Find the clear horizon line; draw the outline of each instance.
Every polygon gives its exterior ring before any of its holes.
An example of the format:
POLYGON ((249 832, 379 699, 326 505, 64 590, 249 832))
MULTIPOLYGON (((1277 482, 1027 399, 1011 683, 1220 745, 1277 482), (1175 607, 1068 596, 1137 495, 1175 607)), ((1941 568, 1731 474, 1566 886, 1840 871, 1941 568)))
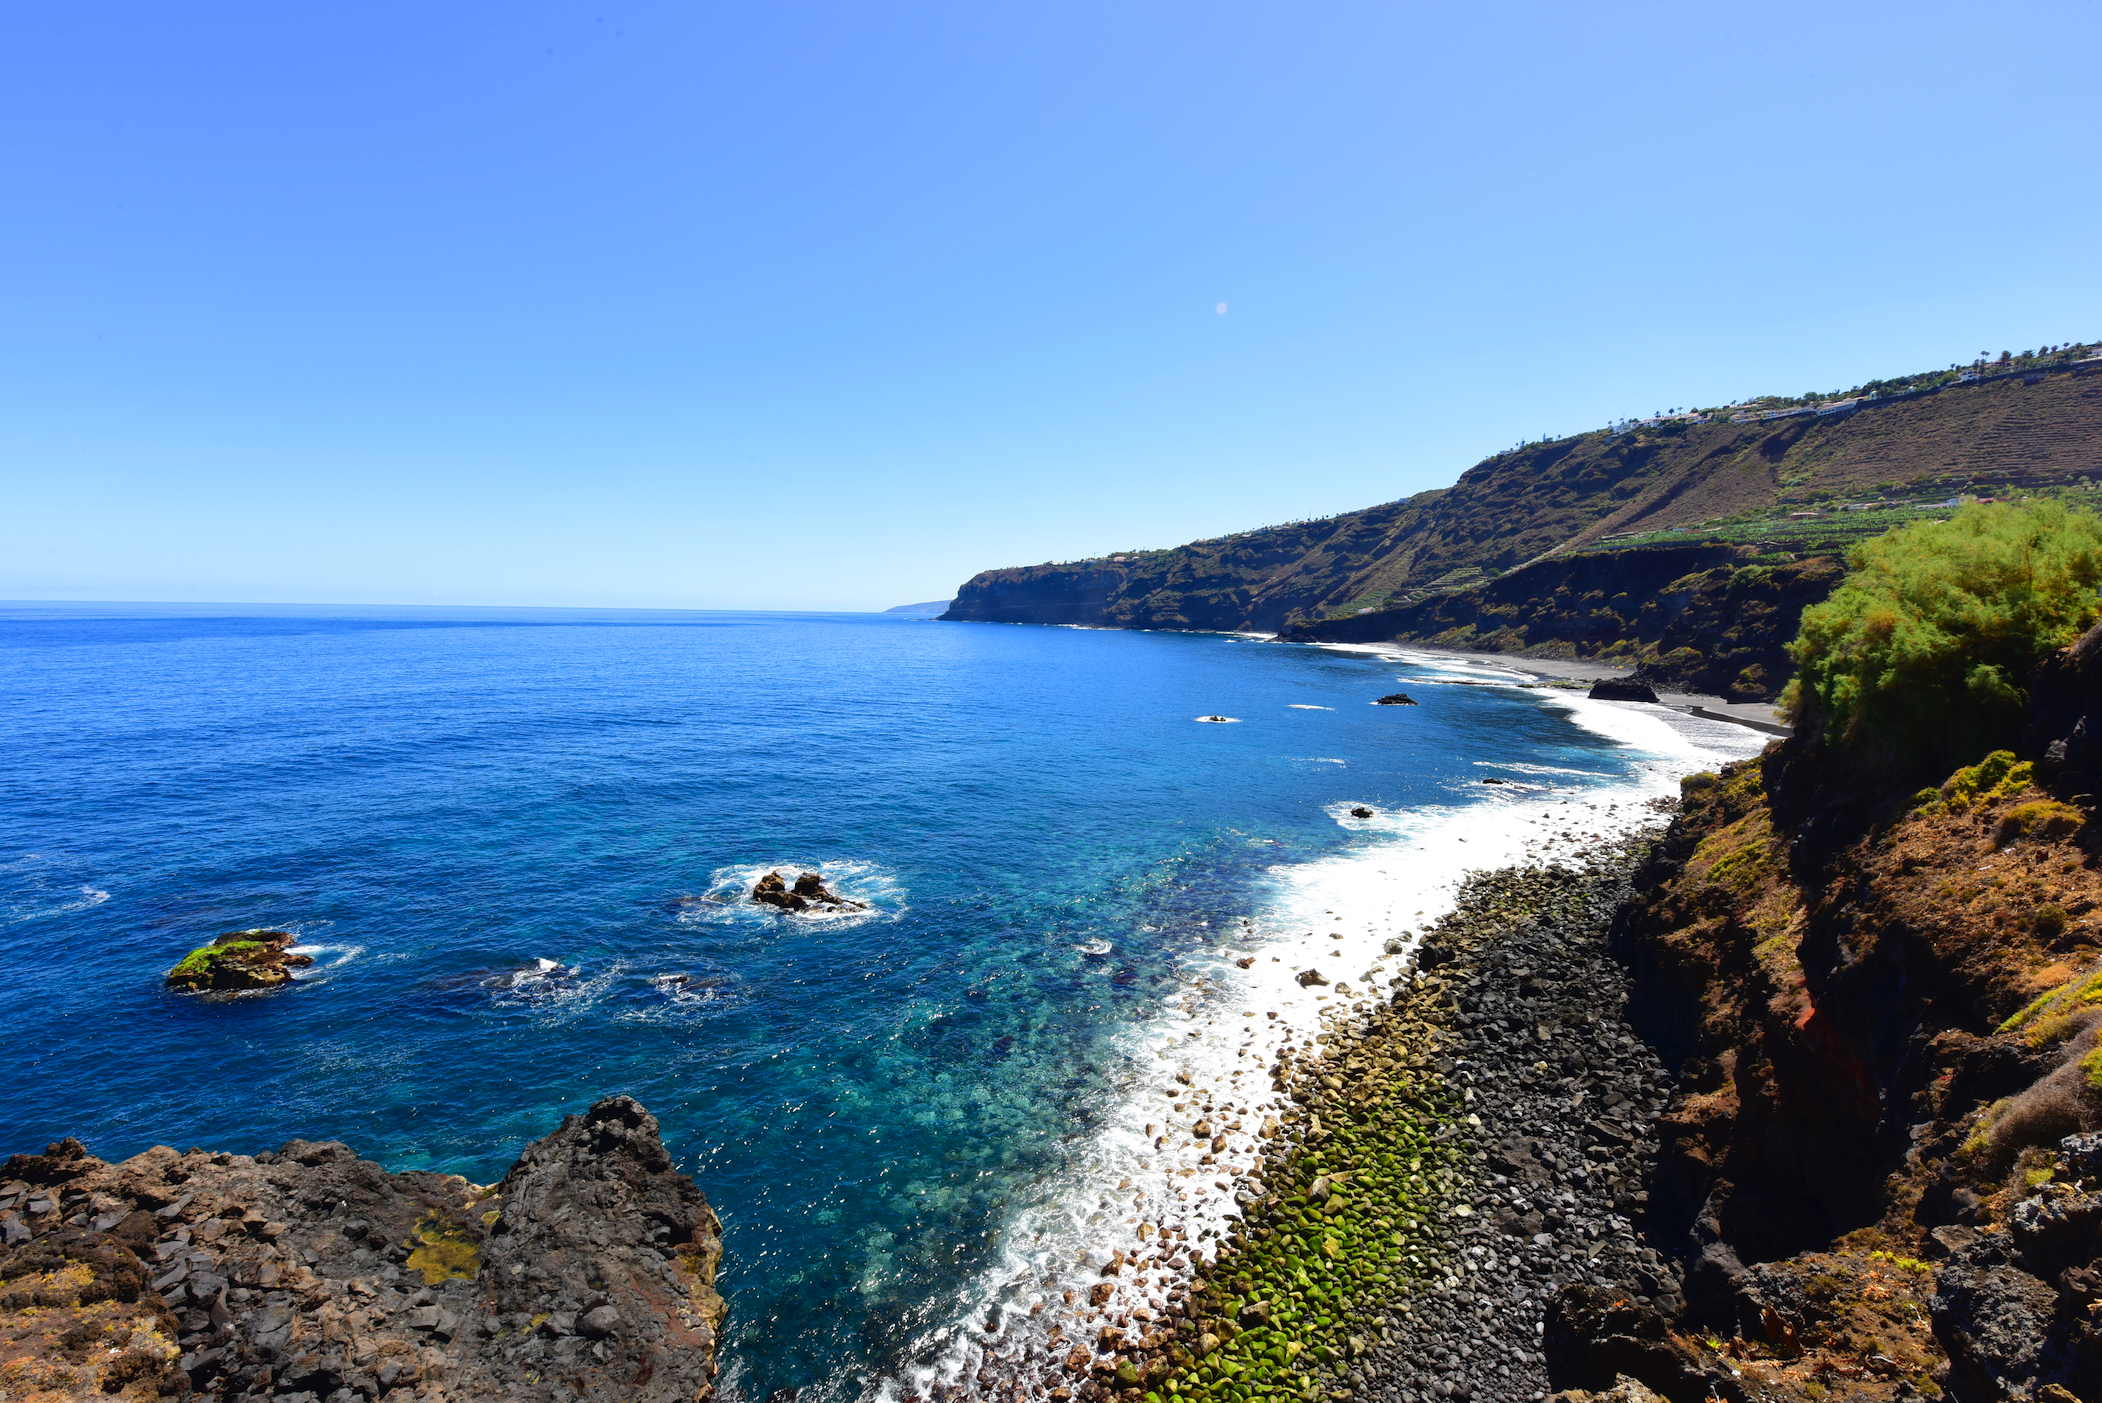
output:
POLYGON ((0 608, 73 606, 88 607, 317 609, 490 610, 648 613, 847 614, 885 615, 901 605, 883 609, 683 606, 426 603, 389 603, 370 601, 325 601, 78 599, 0 598, 0 608))

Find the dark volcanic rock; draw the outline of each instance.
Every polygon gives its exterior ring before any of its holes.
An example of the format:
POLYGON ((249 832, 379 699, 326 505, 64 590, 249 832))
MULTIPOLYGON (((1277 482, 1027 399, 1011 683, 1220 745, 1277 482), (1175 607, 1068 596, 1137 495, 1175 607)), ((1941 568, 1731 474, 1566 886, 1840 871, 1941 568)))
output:
POLYGON ((27 1211, 25 1238, 0 1263, 0 1350, 18 1367, 47 1374, 64 1396, 159 1396, 364 1398, 656 1400, 687 1403, 711 1394, 723 1303, 712 1287, 720 1252, 720 1226, 691 1179, 674 1172, 653 1118, 630 1098, 614 1096, 529 1147, 499 1186, 416 1170, 392 1175, 337 1142, 291 1141, 280 1151, 251 1157, 156 1148, 113 1166, 62 1142, 39 1156, 15 1156, 0 1173, 0 1212, 27 1211))
POLYGON ((1659 697, 1650 686, 1638 681, 1615 679, 1604 679, 1593 685, 1586 695, 1591 699, 1656 703, 1659 697))
POLYGON ((2002 1382, 2032 1382, 2039 1372, 2056 1306, 2056 1294, 2049 1285, 2006 1262, 2000 1243, 1970 1250, 1938 1273, 1932 1308, 1935 1333, 1950 1356, 1949 1391, 1962 1402, 2010 1397, 2002 1382))
POLYGON ((284 984, 292 979, 291 970, 313 965, 312 956, 289 953, 297 938, 285 931, 255 929, 224 934, 211 944, 192 951, 167 977, 169 986, 192 992, 262 989, 284 984))
POLYGON ((2058 796, 2067 800, 2095 794, 2102 784, 2102 682, 2102 624, 2041 664, 2030 686, 2029 721, 2018 753, 2036 763, 2042 776, 2058 796))
POLYGON ((1384 706, 1395 706, 1400 705, 1413 706, 1418 704, 1404 693, 1395 693, 1378 698, 1374 704, 1384 706))
MULTIPOLYGON (((2012 1207, 2005 1228, 1982 1232, 1944 1229, 1940 1243, 1952 1249, 1938 1268, 1930 1307, 1934 1331, 1949 1356, 1948 1391, 1960 1403, 2016 1397, 2045 1397, 2053 1385, 2083 1399, 2102 1394, 2102 1335, 2092 1319, 2093 1302, 2102 1297, 2102 1196, 2062 1180, 2043 1183, 2035 1194, 2012 1207)), ((2065 1173, 2079 1176, 2095 1137, 2075 1135, 2060 1147, 2065 1173)))
POLYGON ((1558 1293, 1547 1312, 1544 1340, 1548 1374, 1559 1388, 1610 1389, 1621 1375, 1633 1377, 1677 1403, 1694 1403, 1714 1397, 1745 1400, 1747 1393, 1724 1369, 1706 1364, 1695 1351, 1672 1337, 1668 1320, 1653 1309, 1631 1302, 1623 1293, 1577 1284, 1558 1293))
POLYGON ((1363 819, 1374 817, 1374 810, 1365 806, 1356 806, 1351 809, 1351 815, 1356 818, 1363 819))
POLYGON ((817 873, 804 873, 797 878, 791 888, 776 870, 761 878, 754 888, 752 901, 785 910, 802 911, 817 907, 835 910, 866 909, 864 903, 840 897, 823 886, 817 873))
MULTIPOLYGON (((1614 1398, 1643 1398, 1643 1384, 1671 1398, 1745 1396, 1712 1357, 1700 1354, 1672 1324, 1682 1305, 1680 1267, 1645 1233, 1647 1183, 1654 1161, 1653 1118, 1668 1077, 1625 1020, 1626 975, 1605 950, 1611 917, 1647 844, 1596 852, 1593 876, 1537 869, 1475 874, 1459 905, 1417 948, 1419 976, 1447 1026, 1428 1067, 1464 1096, 1473 1119, 1455 1128, 1477 1141, 1472 1172, 1455 1192, 1466 1203, 1436 1264, 1411 1291, 1407 1309, 1355 1323, 1369 1351, 1338 1371, 1355 1398, 1423 1403, 1450 1398, 1499 1403, 1542 1398, 1551 1387, 1612 1390, 1621 1374, 1638 1377, 1614 1398)), ((1373 1060, 1386 1052, 1369 1041, 1343 1054, 1373 1060)), ((1315 1105, 1325 1123, 1338 1109, 1315 1105)))

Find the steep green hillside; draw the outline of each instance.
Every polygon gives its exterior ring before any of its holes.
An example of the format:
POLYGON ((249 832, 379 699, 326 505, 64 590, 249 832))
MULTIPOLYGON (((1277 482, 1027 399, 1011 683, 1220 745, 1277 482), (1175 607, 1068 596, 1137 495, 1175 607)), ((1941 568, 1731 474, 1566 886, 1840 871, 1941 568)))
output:
MULTIPOLYGON (((1492 457, 1464 473, 1455 485, 1346 515, 1115 557, 987 571, 964 584, 945 619, 1191 629, 1285 629, 1314 638, 1374 610, 1387 638, 1453 634, 1450 611, 1410 612, 1409 604, 1496 586, 1513 571, 1573 555, 1674 541, 1708 541, 1772 555, 1810 553, 1889 525, 1893 498, 1935 503, 1954 494, 2085 493, 2102 475, 2102 365, 2029 359, 1991 368, 1999 377, 1962 384, 1946 373, 1886 383, 1899 394, 1825 412, 1736 422, 1719 410, 1702 422, 1660 422, 1533 445, 1492 457), (1882 509, 1792 520, 1794 514, 1878 501, 1882 509)), ((1558 638, 1538 646, 1585 655, 1611 644, 1558 638)), ((1526 585, 1515 592, 1530 599, 1554 594, 1526 585)), ((1475 637, 1511 635, 1476 623, 1475 637)))

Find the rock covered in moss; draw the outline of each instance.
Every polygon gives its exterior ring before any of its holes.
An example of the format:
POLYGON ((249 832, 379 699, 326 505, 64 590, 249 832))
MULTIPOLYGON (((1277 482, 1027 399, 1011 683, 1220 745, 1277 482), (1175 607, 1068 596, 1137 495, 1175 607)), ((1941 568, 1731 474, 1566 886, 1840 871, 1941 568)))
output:
POLYGON ((291 952, 297 937, 280 930, 256 929, 223 934, 210 944, 193 950, 166 976, 169 986, 192 992, 268 989, 291 981, 292 970, 312 966, 314 957, 291 952))
POLYGON ((419 1170, 391 1174, 338 1142, 291 1141, 278 1152, 244 1156, 155 1148, 116 1165, 91 1157, 69 1140, 0 1167, 0 1198, 12 1250, 0 1260, 0 1341, 9 1341, 8 1366, 80 1383, 75 1355, 86 1341, 100 1374, 68 1396, 297 1396, 418 1397, 425 1403, 487 1399, 698 1400, 712 1393, 723 1300, 713 1291, 721 1229, 693 1181, 674 1171, 653 1117, 627 1096, 608 1097, 528 1148, 499 1186, 419 1170), (70 1338, 31 1329, 57 1306, 68 1312, 70 1338), (110 1372, 127 1347, 124 1381, 110 1372))

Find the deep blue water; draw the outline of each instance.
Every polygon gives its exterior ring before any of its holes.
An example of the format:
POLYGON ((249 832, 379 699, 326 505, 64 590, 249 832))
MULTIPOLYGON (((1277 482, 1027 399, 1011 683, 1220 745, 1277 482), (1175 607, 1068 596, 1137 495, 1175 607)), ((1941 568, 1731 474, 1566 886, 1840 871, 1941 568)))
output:
POLYGON ((17 606, 0 610, 0 955, 8 972, 0 1035, 11 1056, 0 1152, 75 1133, 107 1159, 162 1143, 257 1151, 296 1136, 340 1139, 393 1168, 434 1167, 489 1182, 562 1115, 618 1089, 642 1100, 725 1219, 732 1375, 747 1395, 818 1384, 839 1395, 900 1364, 996 1256, 1019 1204, 1052 1192, 1124 1090, 1123 1047, 1231 920, 1262 907, 1279 864, 1319 862, 1381 839, 1336 821, 1339 802, 1405 809, 1484 803, 1482 757, 1572 768, 1600 787, 1632 774, 1640 753, 1580 727, 1534 693, 1450 686, 1421 692, 1419 708, 1369 707, 1399 675, 1393 662, 1216 636, 928 623, 885 616, 17 606), (313 977, 269 996, 205 1000, 166 993, 160 977, 186 950, 230 929, 287 927, 320 952, 313 977), (755 875, 781 863, 817 866, 874 914, 827 922, 778 916, 739 899, 755 875))

